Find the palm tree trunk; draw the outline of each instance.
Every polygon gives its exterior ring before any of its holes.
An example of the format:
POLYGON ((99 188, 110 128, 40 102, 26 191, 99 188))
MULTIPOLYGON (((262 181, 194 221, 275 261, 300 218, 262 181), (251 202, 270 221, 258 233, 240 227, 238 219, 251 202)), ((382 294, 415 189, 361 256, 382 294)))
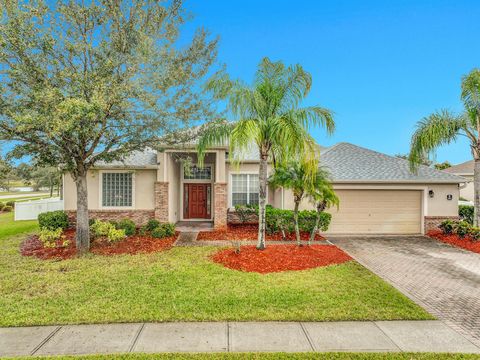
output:
POLYGON ((480 158, 475 158, 474 167, 474 224, 475 226, 479 226, 480 222, 480 158))
POLYGON ((265 217, 266 213, 266 203, 267 181, 267 167, 268 153, 262 151, 260 155, 259 176, 259 219, 258 238, 257 249, 262 250, 266 248, 265 237, 266 221, 265 217))
POLYGON ((300 235, 298 220, 298 214, 300 202, 299 200, 295 199, 294 212, 294 220, 295 232, 297 244, 299 246, 301 246, 301 242, 300 235))
POLYGON ((88 192, 87 185, 86 172, 82 173, 75 178, 77 193, 77 208, 76 231, 76 241, 77 253, 80 255, 87 253, 89 249, 90 245, 89 225, 88 204, 88 192))
POLYGON ((310 246, 311 244, 314 240, 319 227, 320 220, 321 214, 325 209, 326 206, 325 201, 322 201, 317 204, 317 212, 315 224, 313 228, 309 238, 308 245, 310 246))

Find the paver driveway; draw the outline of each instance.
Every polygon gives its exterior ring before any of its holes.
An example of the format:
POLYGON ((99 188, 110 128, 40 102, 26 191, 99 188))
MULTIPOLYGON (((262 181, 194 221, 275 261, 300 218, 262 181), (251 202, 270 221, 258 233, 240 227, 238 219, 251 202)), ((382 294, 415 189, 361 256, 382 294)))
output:
POLYGON ((345 237, 329 237, 331 242, 337 245, 369 269, 390 283, 435 316, 442 320, 474 343, 480 346, 480 255, 450 246, 429 238, 417 236, 400 237, 396 236, 370 237, 345 237))

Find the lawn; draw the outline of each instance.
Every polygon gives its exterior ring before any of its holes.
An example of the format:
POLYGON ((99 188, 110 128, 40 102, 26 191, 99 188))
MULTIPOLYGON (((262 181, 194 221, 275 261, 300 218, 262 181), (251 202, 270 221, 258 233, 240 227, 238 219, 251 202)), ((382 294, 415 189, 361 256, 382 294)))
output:
POLYGON ((197 354, 171 353, 169 354, 128 354, 77 356, 47 357, 23 357, 19 359, 65 359, 78 360, 82 359, 89 360, 108 360, 113 359, 136 360, 171 360, 175 359, 184 360, 243 360, 247 359, 270 360, 315 360, 319 359, 340 360, 448 360, 461 360, 480 359, 480 355, 470 354, 450 354, 428 353, 287 353, 236 353, 214 354, 197 354))
POLYGON ((16 233, 32 231, 36 226, 35 222, 11 223, 11 214, 1 219, 0 248, 0 286, 2 294, 0 298, 0 326, 156 321, 194 320, 300 320, 307 321, 352 320, 426 319, 433 318, 422 309, 372 273, 353 261, 338 265, 302 271, 266 274, 248 273, 228 269, 211 261, 209 256, 218 250, 213 247, 176 248, 160 253, 107 257, 96 255, 62 261, 44 261, 19 255, 18 247, 25 235, 11 236, 16 233))
POLYGON ((6 238, 15 235, 35 231, 38 227, 37 221, 19 221, 15 222, 13 221, 14 217, 14 212, 8 213, 0 213, 0 241, 2 241, 6 238))

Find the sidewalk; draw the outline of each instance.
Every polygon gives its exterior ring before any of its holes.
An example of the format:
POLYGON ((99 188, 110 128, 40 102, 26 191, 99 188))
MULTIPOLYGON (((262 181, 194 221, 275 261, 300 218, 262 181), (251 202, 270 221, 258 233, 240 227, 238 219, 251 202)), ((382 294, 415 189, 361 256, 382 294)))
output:
POLYGON ((336 351, 359 352, 369 351, 396 352, 453 352, 480 353, 480 349, 441 321, 398 321, 350 322, 214 322, 156 323, 79 325, 4 328, 0 328, 0 356, 86 354, 142 352, 150 353, 175 352, 304 352, 314 351, 323 352, 336 351))

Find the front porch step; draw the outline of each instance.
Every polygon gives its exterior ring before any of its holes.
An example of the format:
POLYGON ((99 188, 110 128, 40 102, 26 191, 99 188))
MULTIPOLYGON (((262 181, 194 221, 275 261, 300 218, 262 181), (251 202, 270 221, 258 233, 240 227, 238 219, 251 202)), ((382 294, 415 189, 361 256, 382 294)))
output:
POLYGON ((178 237, 174 244, 174 246, 190 246, 195 245, 199 232, 197 231, 191 231, 187 232, 181 231, 181 232, 178 237))
POLYGON ((176 230, 180 231, 181 232, 190 232, 209 231, 213 231, 213 222, 209 221, 180 221, 176 223, 176 230))

